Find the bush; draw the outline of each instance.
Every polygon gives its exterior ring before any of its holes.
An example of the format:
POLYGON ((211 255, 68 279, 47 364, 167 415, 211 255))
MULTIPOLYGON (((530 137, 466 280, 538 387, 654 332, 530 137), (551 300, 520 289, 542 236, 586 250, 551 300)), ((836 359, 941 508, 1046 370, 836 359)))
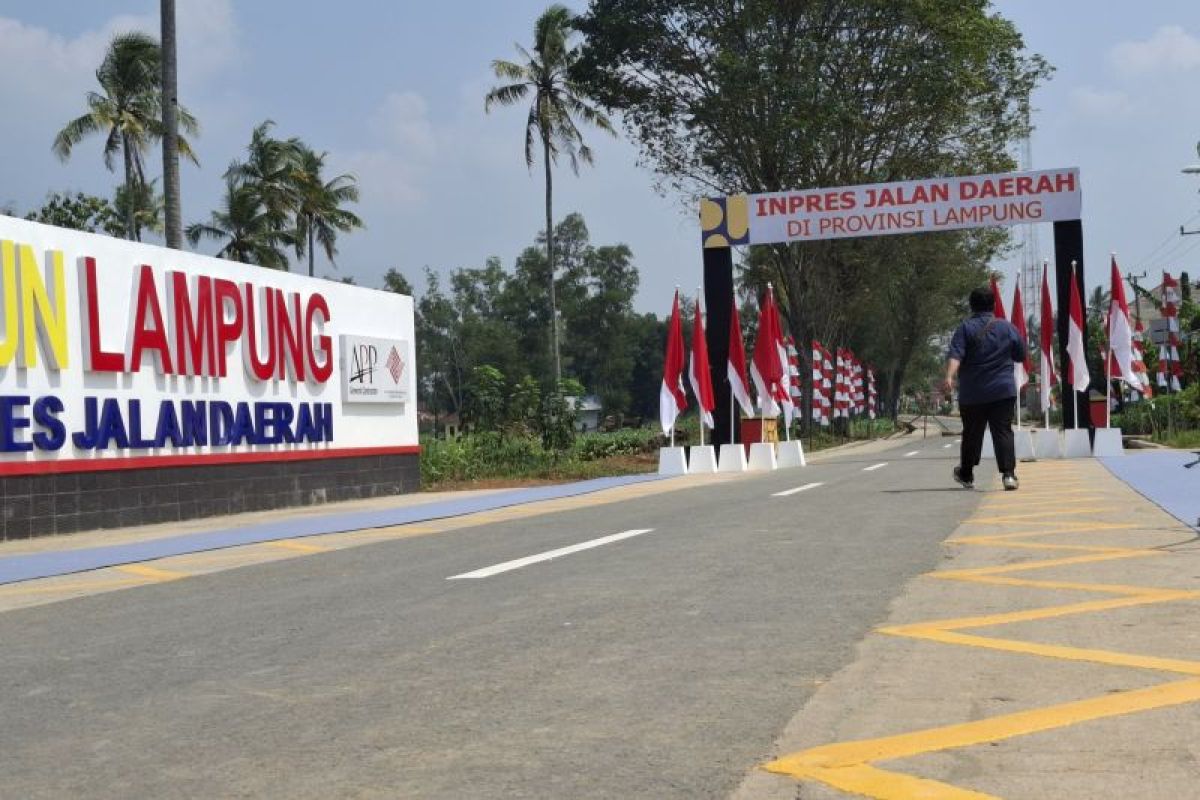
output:
POLYGON ((577 438, 574 453, 581 461, 593 461, 619 455, 633 455, 655 451, 661 445, 662 437, 658 431, 651 429, 627 429, 609 433, 595 433, 583 434, 577 438))
POLYGON ((1180 393, 1171 395, 1161 395, 1149 400, 1128 404, 1121 413, 1113 415, 1112 424, 1127 433, 1153 436, 1158 439, 1167 436, 1168 430, 1177 431, 1200 430, 1200 385, 1193 385, 1180 393))

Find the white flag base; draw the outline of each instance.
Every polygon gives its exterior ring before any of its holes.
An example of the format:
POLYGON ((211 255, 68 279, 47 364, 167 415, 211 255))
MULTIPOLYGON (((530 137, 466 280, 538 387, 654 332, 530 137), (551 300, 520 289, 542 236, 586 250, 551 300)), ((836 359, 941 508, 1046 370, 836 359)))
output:
POLYGON ((1022 428, 1013 431, 1015 456, 1018 460, 1027 460, 1036 458, 1033 433, 1028 429, 1022 428))
POLYGON ((777 468, 775 449, 774 444, 769 442, 756 442, 751 444, 748 466, 749 471, 771 471, 777 468))
POLYGON ((779 468, 794 467, 802 467, 806 466, 806 461, 801 442, 798 440, 791 440, 792 441, 779 442, 777 446, 777 463, 779 468))
POLYGON ((747 461, 744 446, 740 444, 725 444, 720 446, 718 471, 723 473, 740 472, 747 472, 747 461))
POLYGON ((715 448, 710 445, 691 447, 688 462, 688 474, 712 474, 717 472, 717 461, 715 448))
POLYGON ((981 459, 995 459, 995 450, 991 434, 990 429, 985 430, 981 451, 981 459))
POLYGON ((658 475, 671 476, 685 475, 687 471, 687 462, 684 447, 660 447, 658 475))
POLYGON ((1088 431, 1085 427, 1081 429, 1068 429, 1063 432, 1063 458, 1071 459, 1092 457, 1092 449, 1088 431))
POLYGON ((1034 443, 1034 454, 1037 459, 1057 459, 1062 457, 1062 442, 1060 433, 1057 429, 1049 428, 1039 428, 1032 431, 1034 443))
POLYGON ((1123 456, 1124 452, 1122 436, 1122 430, 1118 428, 1096 428, 1093 455, 1099 457, 1123 456))

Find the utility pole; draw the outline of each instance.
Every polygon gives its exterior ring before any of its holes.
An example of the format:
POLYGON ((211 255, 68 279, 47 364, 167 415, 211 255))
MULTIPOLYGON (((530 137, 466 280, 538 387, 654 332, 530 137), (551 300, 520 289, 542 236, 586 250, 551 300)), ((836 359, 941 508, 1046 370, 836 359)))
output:
POLYGON ((1134 289, 1135 303, 1135 321, 1139 327, 1141 324, 1140 307, 1141 303, 1141 291, 1138 281, 1147 277, 1147 273, 1144 271, 1136 276, 1131 273, 1126 273, 1125 278, 1131 285, 1134 289))

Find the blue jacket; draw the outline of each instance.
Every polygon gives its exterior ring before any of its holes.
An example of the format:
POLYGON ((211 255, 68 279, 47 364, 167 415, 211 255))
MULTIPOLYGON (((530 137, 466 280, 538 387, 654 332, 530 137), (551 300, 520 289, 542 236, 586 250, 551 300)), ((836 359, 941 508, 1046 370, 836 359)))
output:
POLYGON ((959 373, 959 405, 977 405, 1016 397, 1017 391, 1013 364, 1024 361, 1026 354, 1025 344, 1014 326, 1005 320, 996 319, 992 313, 977 313, 960 324, 953 334, 947 356, 961 361, 959 373))

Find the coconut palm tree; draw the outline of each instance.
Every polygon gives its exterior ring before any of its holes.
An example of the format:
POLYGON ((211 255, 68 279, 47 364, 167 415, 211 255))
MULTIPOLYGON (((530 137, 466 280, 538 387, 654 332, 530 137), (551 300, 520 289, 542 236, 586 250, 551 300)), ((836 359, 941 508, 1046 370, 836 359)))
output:
POLYGON ((123 185, 117 188, 112 205, 120 219, 133 222, 132 238, 140 242, 143 229, 162 234, 164 228, 164 212, 165 204, 164 195, 156 191, 157 178, 147 183, 136 183, 131 187, 123 185))
POLYGON ((274 138, 270 134, 275 123, 268 118, 253 129, 245 161, 233 160, 225 174, 226 179, 234 178, 248 186, 256 193, 271 222, 277 229, 282 230, 290 226, 296 203, 295 177, 300 163, 302 144, 298 138, 283 140, 274 138))
POLYGON ((181 198, 180 194, 178 116, 176 10, 175 0, 161 0, 160 7, 161 55, 161 72, 160 83, 163 97, 161 121, 162 127, 162 145, 166 246, 179 250, 182 246, 181 198))
MULTIPOLYGON (((131 192, 135 184, 145 183, 144 156, 151 144, 162 138, 161 52, 157 41, 143 33, 123 33, 114 37, 96 74, 102 92, 87 92, 87 112, 67 123, 55 137, 52 150, 62 160, 67 160, 78 143, 94 134, 103 134, 105 138, 103 154, 105 166, 113 171, 115 156, 120 152, 124 165, 124 186, 131 192)), ((198 133, 198 122, 184 107, 178 107, 179 128, 192 135, 198 133)), ((180 136, 178 143, 179 154, 196 163, 195 155, 187 140, 180 136)), ((127 218, 127 236, 134 238, 134 221, 127 218)))
POLYGON ((264 207, 254 186, 233 176, 227 176, 225 193, 221 209, 211 212, 209 223, 193 223, 186 228, 186 237, 193 246, 203 238, 216 240, 222 245, 216 257, 278 270, 288 270, 288 257, 283 248, 292 245, 294 237, 291 233, 277 229, 270 214, 264 207))
POLYGON ((308 256, 308 273, 311 278, 314 274, 314 257, 316 246, 320 246, 332 265, 337 252, 336 245, 338 233, 364 227, 361 218, 340 206, 346 203, 358 202, 359 194, 355 177, 349 174, 341 174, 325 182, 322 175, 326 153, 317 153, 301 144, 298 162, 293 176, 295 232, 295 249, 298 257, 308 256))
POLYGON ((485 112, 495 104, 510 106, 531 98, 525 129, 525 160, 531 169, 534 161, 535 137, 540 140, 545 179, 546 244, 550 278, 549 295, 552 314, 552 346, 556 383, 562 380, 555 289, 555 270, 552 201, 552 167, 561 154, 567 157, 574 173, 578 174, 579 162, 593 163, 592 150, 584 143, 577 119, 611 134, 616 134, 608 118, 591 103, 571 78, 569 72, 580 56, 579 48, 572 43, 573 15, 566 7, 555 3, 542 13, 535 23, 533 53, 517 44, 520 63, 498 59, 491 63, 496 78, 508 82, 490 89, 485 98, 485 112))

